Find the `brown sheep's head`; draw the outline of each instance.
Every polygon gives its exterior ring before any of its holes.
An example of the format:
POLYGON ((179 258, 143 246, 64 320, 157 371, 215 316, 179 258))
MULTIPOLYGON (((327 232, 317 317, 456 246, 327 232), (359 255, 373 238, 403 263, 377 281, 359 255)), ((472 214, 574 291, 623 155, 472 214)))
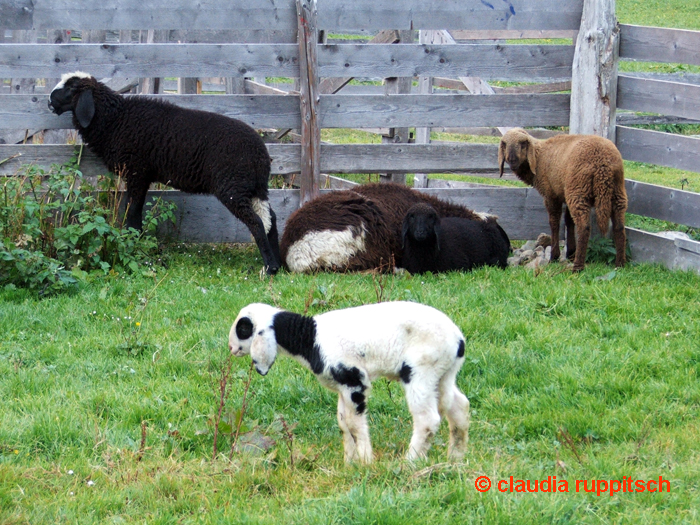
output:
POLYGON ((527 162, 527 164, 532 175, 536 175, 537 159, 535 143, 536 139, 531 136, 524 130, 520 128, 515 128, 506 132, 501 139, 499 147, 499 164, 500 176, 503 177, 504 163, 508 163, 512 171, 521 177, 521 173, 526 173, 528 170, 520 170, 527 162))
POLYGON ((93 92, 97 83, 96 79, 87 73, 79 72, 63 74, 60 82, 55 86, 50 95, 48 106, 55 114, 60 115, 65 112, 72 111, 78 122, 82 128, 87 128, 93 119, 95 112, 95 106, 93 96, 93 92))

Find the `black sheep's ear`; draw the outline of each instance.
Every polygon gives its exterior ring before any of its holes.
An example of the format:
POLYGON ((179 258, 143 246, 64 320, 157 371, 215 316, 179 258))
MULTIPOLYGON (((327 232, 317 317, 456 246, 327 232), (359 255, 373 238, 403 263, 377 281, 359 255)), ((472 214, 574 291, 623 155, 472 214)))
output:
POLYGON ((92 90, 86 90, 81 93, 78 98, 74 113, 81 127, 87 128, 93 119, 95 112, 95 108, 92 90))
POLYGON ((404 249, 405 245, 405 241, 408 235, 409 229, 409 227, 408 220, 404 220, 402 228, 402 239, 401 248, 404 249))

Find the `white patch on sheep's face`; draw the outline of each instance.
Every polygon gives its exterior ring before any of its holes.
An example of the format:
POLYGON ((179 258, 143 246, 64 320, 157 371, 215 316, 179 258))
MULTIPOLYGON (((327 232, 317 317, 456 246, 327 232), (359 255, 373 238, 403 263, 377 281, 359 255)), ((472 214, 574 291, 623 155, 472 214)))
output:
POLYGON ((257 198, 251 199, 252 205, 254 211, 261 219, 263 223, 266 235, 270 231, 272 222, 271 221, 270 206, 269 201, 264 201, 257 198))
POLYGON ((365 249, 365 243, 366 231, 364 227, 359 233, 353 227, 349 227, 343 231, 327 230, 310 232, 290 246, 286 258, 286 262, 290 270, 294 272, 303 272, 335 267, 340 268, 346 267, 351 257, 365 249))
POLYGON ((75 72, 63 74, 58 84, 53 88, 52 92, 58 89, 62 89, 67 81, 72 78, 90 78, 93 76, 88 73, 80 71, 75 71, 75 72))

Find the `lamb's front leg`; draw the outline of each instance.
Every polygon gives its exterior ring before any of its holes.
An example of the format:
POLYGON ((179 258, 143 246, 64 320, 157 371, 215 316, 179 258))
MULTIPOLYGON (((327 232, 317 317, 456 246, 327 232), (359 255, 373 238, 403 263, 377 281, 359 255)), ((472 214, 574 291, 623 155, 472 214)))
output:
MULTIPOLYGON (((344 456, 346 463, 348 463, 358 460, 363 463, 367 464, 372 462, 372 450, 367 422, 366 418, 364 400, 364 394, 362 403, 357 403, 357 399, 352 399, 353 393, 348 391, 344 391, 339 394, 337 417, 339 425, 343 433, 344 445, 344 456)), ((357 393, 353 394, 357 397, 357 393)))

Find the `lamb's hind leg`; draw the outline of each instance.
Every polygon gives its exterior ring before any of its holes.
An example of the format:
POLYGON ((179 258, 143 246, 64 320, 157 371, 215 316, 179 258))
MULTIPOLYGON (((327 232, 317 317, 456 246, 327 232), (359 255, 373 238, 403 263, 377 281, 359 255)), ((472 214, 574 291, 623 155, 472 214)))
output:
POLYGON ((415 377, 410 383, 404 385, 408 406, 413 418, 413 433, 406 456, 411 461, 421 458, 425 458, 430 447, 433 437, 437 433, 441 420, 438 403, 438 385, 425 382, 415 377))
POLYGON ((346 464, 358 460, 363 463, 368 464, 372 462, 372 449, 366 417, 364 400, 361 402, 352 399, 353 392, 345 391, 339 394, 337 417, 339 425, 343 434, 344 444, 344 457, 346 464))
POLYGON ((233 197, 222 197, 217 195, 220 201, 228 208, 231 213, 248 227, 259 249, 263 259, 263 263, 268 274, 273 275, 279 270, 280 264, 279 258, 275 256, 274 252, 269 242, 265 226, 262 219, 255 211, 251 200, 246 198, 236 199, 233 197))
POLYGON ((449 458, 455 460, 460 460, 465 454, 468 441, 468 433, 470 422, 470 406, 468 398, 458 389, 455 383, 455 374, 450 374, 442 380, 440 386, 440 399, 439 404, 440 414, 445 416, 448 421, 450 430, 450 439, 448 451, 449 458))

